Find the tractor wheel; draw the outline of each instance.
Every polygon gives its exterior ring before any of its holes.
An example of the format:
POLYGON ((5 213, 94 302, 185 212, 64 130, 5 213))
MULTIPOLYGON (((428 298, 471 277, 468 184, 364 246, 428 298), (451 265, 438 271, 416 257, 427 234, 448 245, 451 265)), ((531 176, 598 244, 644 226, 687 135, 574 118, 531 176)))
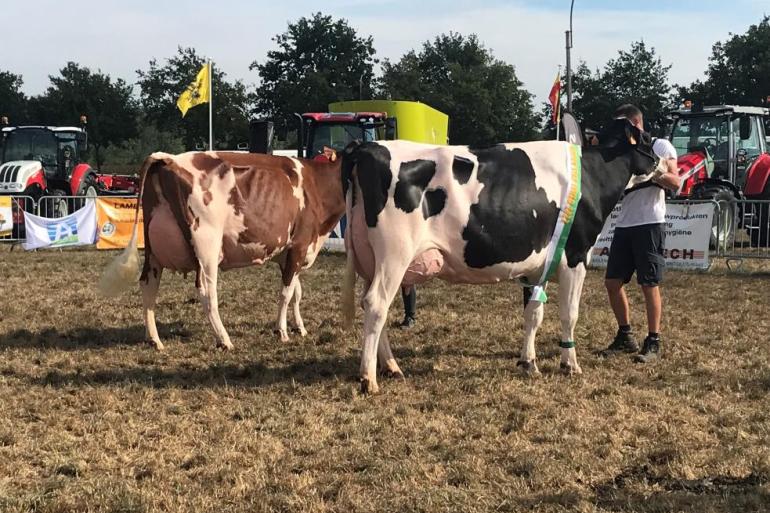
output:
POLYGON ((67 199, 63 198, 68 195, 65 191, 57 189, 50 192, 50 197, 51 196, 48 210, 45 217, 57 218, 66 217, 70 213, 67 199))
POLYGON ((86 200, 81 197, 92 198, 96 198, 98 194, 97 189, 97 183, 94 175, 88 174, 83 179, 78 189, 76 198, 71 198, 68 202, 69 211, 73 212, 85 206, 86 200))
POLYGON ((710 249, 718 249, 726 251, 733 246, 735 234, 737 215, 737 201, 735 196, 731 190, 723 187, 706 187, 697 191, 693 196, 694 199, 708 199, 717 202, 719 208, 715 210, 713 218, 709 245, 710 249))
POLYGON ((97 196, 97 183, 95 178, 92 174, 88 174, 83 180, 79 188, 77 196, 85 196, 91 198, 97 196))

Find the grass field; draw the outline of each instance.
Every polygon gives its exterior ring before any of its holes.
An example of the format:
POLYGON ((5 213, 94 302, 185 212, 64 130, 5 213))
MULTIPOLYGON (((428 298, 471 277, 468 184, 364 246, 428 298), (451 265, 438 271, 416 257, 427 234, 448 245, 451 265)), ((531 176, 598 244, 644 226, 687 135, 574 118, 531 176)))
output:
MULTIPOLYGON (((552 289, 537 347, 542 377, 530 380, 516 371, 522 324, 520 290, 514 285, 456 287, 435 281, 419 289, 418 326, 410 332, 391 331, 391 343, 407 380, 381 380, 380 395, 360 397, 356 380, 359 361, 358 336, 341 330, 337 305, 344 262, 339 256, 323 256, 304 277, 304 318, 311 335, 281 344, 272 332, 279 281, 275 265, 220 274, 220 312, 237 349, 227 354, 214 349, 213 334, 199 306, 192 276, 164 274, 157 313, 166 351, 160 354, 144 344, 139 290, 113 301, 97 298, 92 286, 111 255, 89 251, 24 253, 0 248, 2 287, 0 341, 0 512, 248 512, 257 511, 413 512, 550 511, 719 512, 770 511, 770 273, 670 273, 665 287, 664 359, 652 368, 633 364, 627 356, 605 361, 594 354, 608 343, 615 330, 599 271, 588 272, 576 337, 583 376, 568 378, 559 374, 557 291, 552 289)), ((633 320, 641 339, 644 316, 638 291, 631 288, 633 320)), ((392 322, 400 316, 400 299, 391 310, 392 322)))

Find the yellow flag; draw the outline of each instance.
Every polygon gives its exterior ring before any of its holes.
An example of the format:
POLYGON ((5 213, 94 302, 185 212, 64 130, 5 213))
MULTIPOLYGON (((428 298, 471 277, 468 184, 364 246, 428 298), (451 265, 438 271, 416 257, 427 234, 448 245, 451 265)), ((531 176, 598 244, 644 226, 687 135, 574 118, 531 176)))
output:
POLYGON ((209 84, 210 66, 207 62, 198 73, 194 82, 190 84, 187 88, 181 95, 177 101, 177 105, 182 113, 183 118, 189 109, 200 104, 210 102, 210 89, 209 84))

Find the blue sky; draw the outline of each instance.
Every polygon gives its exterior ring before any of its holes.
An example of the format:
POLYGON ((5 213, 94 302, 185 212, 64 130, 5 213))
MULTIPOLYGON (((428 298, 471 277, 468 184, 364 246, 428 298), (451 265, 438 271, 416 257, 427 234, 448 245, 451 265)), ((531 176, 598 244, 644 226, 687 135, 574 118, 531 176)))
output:
MULTIPOLYGON (((274 47, 270 37, 285 30, 287 22, 320 10, 336 17, 345 17, 360 34, 373 36, 379 58, 397 59, 404 53, 443 32, 475 33, 498 57, 514 65, 519 77, 539 101, 544 101, 558 66, 564 62, 564 32, 568 25, 570 0, 510 1, 416 0, 348 0, 304 1, 189 0, 184 2, 155 0, 81 0, 66 2, 58 0, 3 0, 3 43, 0 47, 0 68, 24 75, 26 93, 39 94, 49 85, 47 76, 72 60, 134 83, 137 68, 146 68, 151 57, 161 60, 174 54, 178 45, 195 47, 200 53, 209 56, 230 76, 254 85, 259 78, 247 68, 254 59, 263 61, 268 50, 274 47)), ((770 11, 768 0, 683 0, 632 2, 613 0, 575 0, 573 63, 583 60, 595 69, 640 38, 656 48, 664 63, 673 65, 670 76, 673 83, 688 83, 702 76, 714 42, 727 38, 730 32, 741 33, 770 11)))

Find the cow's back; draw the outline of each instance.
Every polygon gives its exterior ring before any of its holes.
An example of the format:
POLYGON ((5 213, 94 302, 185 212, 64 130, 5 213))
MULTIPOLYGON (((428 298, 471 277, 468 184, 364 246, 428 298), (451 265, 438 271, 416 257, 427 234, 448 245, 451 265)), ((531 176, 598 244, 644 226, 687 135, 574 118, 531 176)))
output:
POLYGON ((411 243, 417 255, 410 269, 418 267, 436 269, 437 251, 443 260, 441 269, 435 273, 445 280, 460 282, 492 282, 518 275, 527 276, 542 264, 546 247, 553 233, 565 184, 561 173, 566 161, 566 144, 557 142, 543 142, 501 145, 480 149, 457 146, 436 146, 394 141, 361 146, 361 151, 373 152, 375 156, 358 163, 357 178, 361 188, 351 222, 359 272, 365 276, 373 274, 374 251, 369 239, 378 237, 377 230, 398 234, 402 241, 411 243))
POLYGON ((290 240, 295 220, 303 206, 301 163, 294 159, 254 154, 243 154, 232 152, 191 152, 175 156, 169 156, 150 169, 150 185, 146 187, 143 201, 150 245, 164 267, 184 271, 193 270, 195 248, 222 241, 221 267, 229 268, 261 263, 283 250, 290 240))

